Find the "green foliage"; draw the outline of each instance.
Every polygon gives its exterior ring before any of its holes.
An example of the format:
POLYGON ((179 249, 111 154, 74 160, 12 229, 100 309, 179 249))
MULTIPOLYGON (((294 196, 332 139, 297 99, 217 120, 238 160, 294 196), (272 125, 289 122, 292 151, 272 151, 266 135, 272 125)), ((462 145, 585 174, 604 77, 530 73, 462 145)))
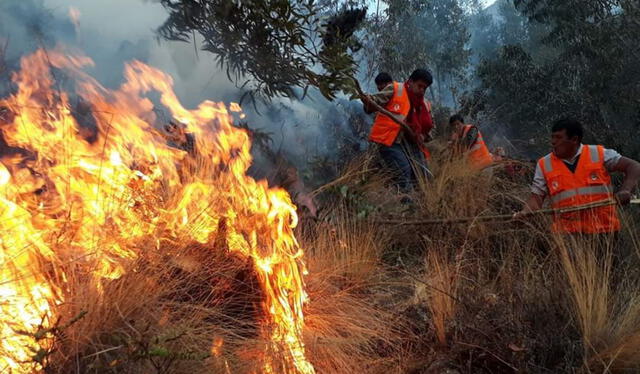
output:
POLYGON ((379 209, 377 207, 367 200, 366 195, 357 187, 362 187, 366 182, 361 180, 358 185, 350 187, 349 185, 339 185, 334 187, 334 192, 338 194, 345 205, 351 208, 355 213, 358 220, 366 218, 379 209))
POLYGON ((27 347, 32 351, 31 361, 38 364, 47 371, 48 369, 48 359, 55 350, 57 343, 62 340, 67 329, 83 318, 88 313, 85 311, 81 311, 78 315, 71 319, 68 323, 61 325, 59 320, 50 327, 44 327, 44 319, 35 331, 29 331, 19 330, 15 331, 17 334, 31 337, 35 342, 37 346, 27 347))
POLYGON ((153 367, 155 373, 173 373, 178 362, 189 361, 201 361, 211 357, 210 352, 203 352, 184 351, 176 348, 185 336, 186 332, 167 330, 160 334, 153 333, 148 327, 133 335, 117 333, 110 337, 113 341, 114 348, 102 350, 100 355, 95 355, 97 359, 86 367, 96 372, 118 372, 133 367, 139 367, 134 364, 153 367))
POLYGON ((503 1, 500 12, 507 15, 502 25, 503 40, 508 42, 495 57, 485 60, 477 71, 482 85, 475 95, 483 98, 486 112, 506 125, 514 136, 522 140, 537 136, 540 149, 546 144, 547 129, 556 118, 571 116, 580 119, 587 128, 587 141, 607 144, 631 156, 639 157, 640 147, 633 137, 640 125, 640 112, 637 104, 640 100, 640 66, 637 62, 640 55, 640 45, 636 42, 640 31, 640 7, 637 2, 624 0, 571 0, 559 2, 547 0, 514 0, 513 5, 503 1))
POLYGON ((332 100, 340 90, 349 90, 351 84, 348 78, 356 73, 356 66, 351 54, 361 47, 353 35, 366 15, 366 8, 343 8, 323 20, 323 7, 312 0, 160 0, 170 14, 159 30, 161 36, 171 40, 190 41, 196 32, 204 38, 203 49, 212 53, 221 67, 225 67, 229 78, 248 90, 247 94, 253 99, 257 96, 267 99, 275 96, 298 97, 295 88, 303 89, 303 96, 310 85, 318 87, 323 95, 332 100))
POLYGON ((378 61, 378 70, 390 72, 396 80, 405 80, 415 68, 427 68, 433 72, 438 101, 443 101, 446 88, 456 89, 464 79, 469 65, 470 50, 468 46, 470 38, 469 25, 469 17, 471 5, 459 0, 431 0, 427 1, 409 0, 386 0, 387 7, 384 20, 378 20, 374 32, 378 33, 376 47, 380 51, 374 51, 374 56, 378 61))

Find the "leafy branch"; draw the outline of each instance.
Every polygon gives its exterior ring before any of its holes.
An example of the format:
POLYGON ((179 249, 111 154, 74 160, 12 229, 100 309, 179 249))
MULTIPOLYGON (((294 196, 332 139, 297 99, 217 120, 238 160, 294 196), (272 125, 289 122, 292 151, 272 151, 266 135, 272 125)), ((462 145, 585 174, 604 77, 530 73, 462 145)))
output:
POLYGON ((203 49, 213 54, 217 63, 239 87, 247 90, 244 97, 268 99, 276 96, 297 97, 300 88, 303 98, 310 86, 317 87, 324 96, 331 100, 339 91, 348 90, 351 85, 349 79, 356 71, 355 62, 351 54, 360 48, 360 43, 356 40, 355 33, 366 16, 366 8, 360 8, 343 6, 338 12, 327 17, 322 6, 311 0, 161 0, 162 5, 169 11, 169 17, 158 31, 162 38, 187 42, 194 39, 197 32, 204 40, 203 49))

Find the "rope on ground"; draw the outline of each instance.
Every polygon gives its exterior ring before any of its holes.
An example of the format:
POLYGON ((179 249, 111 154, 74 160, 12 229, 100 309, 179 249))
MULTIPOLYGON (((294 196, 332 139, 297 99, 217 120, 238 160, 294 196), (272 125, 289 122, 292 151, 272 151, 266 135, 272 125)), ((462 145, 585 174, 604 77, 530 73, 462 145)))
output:
MULTIPOLYGON (((415 220, 402 220, 398 219, 384 220, 377 220, 375 223, 391 225, 427 225, 450 224, 456 224, 474 222, 505 222, 514 220, 514 214, 506 214, 504 215, 492 215, 486 216, 464 217, 445 219, 415 220)), ((543 209, 532 212, 521 214, 522 218, 534 216, 569 213, 606 206, 616 205, 616 200, 606 200, 572 207, 553 209, 543 209)), ((634 199, 629 204, 640 204, 640 199, 634 199)))

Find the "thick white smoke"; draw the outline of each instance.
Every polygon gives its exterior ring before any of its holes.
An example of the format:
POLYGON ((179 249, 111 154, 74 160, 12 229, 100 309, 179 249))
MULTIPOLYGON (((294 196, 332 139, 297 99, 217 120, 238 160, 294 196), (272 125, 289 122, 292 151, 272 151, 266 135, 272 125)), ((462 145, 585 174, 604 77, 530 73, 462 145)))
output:
MULTIPOLYGON (((16 65, 19 57, 43 45, 52 48, 57 42, 77 47, 94 59, 96 67, 90 72, 106 86, 115 87, 121 82, 123 65, 127 60, 138 59, 170 74, 174 79, 176 92, 186 106, 195 106, 204 99, 229 102, 238 101, 243 93, 227 77, 226 73, 215 64, 212 54, 199 50, 199 43, 172 42, 159 39, 155 32, 168 16, 165 10, 158 2, 137 0, 3 0, 0 5, 0 46, 8 40, 7 56, 10 63, 16 65)), ((347 120, 349 113, 359 110, 358 104, 343 100, 329 102, 316 93, 311 92, 311 98, 302 102, 276 98, 269 106, 258 104, 258 114, 252 105, 243 105, 250 127, 264 129, 274 134, 275 148, 279 146, 296 166, 303 168, 309 160, 317 156, 332 157, 335 152, 334 142, 329 133, 335 134, 336 128, 347 136, 351 136, 347 120)))

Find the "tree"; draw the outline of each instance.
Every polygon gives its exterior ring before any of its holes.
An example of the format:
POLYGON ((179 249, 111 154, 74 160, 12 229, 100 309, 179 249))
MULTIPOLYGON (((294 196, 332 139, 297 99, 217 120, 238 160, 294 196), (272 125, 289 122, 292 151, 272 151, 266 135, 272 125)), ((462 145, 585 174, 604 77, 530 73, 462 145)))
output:
POLYGON ((403 80, 417 67, 428 67, 434 75, 438 101, 443 102, 448 99, 443 96, 447 87, 451 89, 452 101, 455 102, 455 87, 459 80, 463 78, 469 65, 470 52, 468 45, 470 38, 468 27, 470 16, 464 8, 465 4, 457 0, 431 0, 427 1, 411 0, 387 0, 386 19, 379 26, 379 70, 388 71, 403 80))
POLYGON ((309 86, 317 86, 325 97, 332 99, 337 92, 351 85, 350 78, 357 71, 351 53, 361 47, 353 35, 366 15, 366 8, 344 7, 338 12, 323 21, 324 10, 321 4, 311 0, 160 0, 171 15, 158 31, 162 37, 173 40, 190 41, 196 32, 204 38, 203 49, 212 53, 221 67, 225 67, 229 78, 238 83, 253 97, 257 94, 262 98, 277 96, 297 97, 296 88, 302 89, 304 95, 309 86))
POLYGON ((640 34, 640 6, 637 2, 624 0, 568 0, 560 2, 548 0, 515 0, 514 4, 520 18, 527 22, 523 39, 512 41, 513 45, 503 47, 497 58, 485 60, 477 71, 482 83, 478 92, 485 100, 485 110, 491 111, 516 134, 526 137, 534 133, 545 134, 552 121, 560 117, 571 116, 580 119, 588 129, 588 141, 598 141, 614 147, 632 156, 640 156, 640 147, 633 137, 640 125, 640 69, 637 63, 640 51, 636 36, 640 34))
POLYGON ((476 64, 483 58, 494 54, 500 43, 498 32, 498 26, 492 15, 490 8, 484 9, 482 7, 478 7, 472 14, 470 21, 471 28, 470 49, 472 53, 472 63, 476 64))

